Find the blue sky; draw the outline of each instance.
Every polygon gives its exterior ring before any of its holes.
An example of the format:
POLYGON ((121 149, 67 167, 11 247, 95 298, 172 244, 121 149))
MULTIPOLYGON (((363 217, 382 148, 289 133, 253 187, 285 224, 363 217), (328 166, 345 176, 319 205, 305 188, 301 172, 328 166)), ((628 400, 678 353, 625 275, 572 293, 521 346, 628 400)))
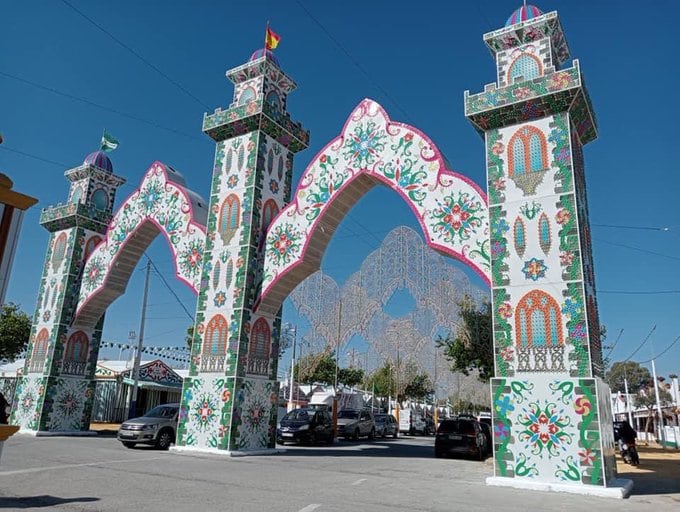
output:
MULTIPOLYGON (((0 129, 6 142, 0 147, 0 169, 14 180, 16 189, 39 198, 39 204, 27 213, 7 297, 33 313, 48 234, 38 223, 40 209, 66 200, 68 187, 63 171, 80 164, 87 153, 96 149, 104 127, 121 141, 112 157, 116 172, 129 180, 119 193, 119 202, 134 189, 151 162, 158 159, 182 171, 192 189, 207 197, 215 144, 200 132, 203 112, 231 103, 232 89, 223 72, 244 62, 261 43, 267 19, 283 39, 276 53, 284 69, 300 86, 289 98, 289 112, 311 132, 311 147, 297 156, 294 169, 295 184, 312 156, 336 134, 358 101, 369 96, 382 104, 394 119, 411 123, 429 135, 446 155, 454 168, 482 185, 485 177, 483 143, 463 115, 463 91, 478 92, 495 79, 495 65, 482 40, 482 34, 501 27, 520 1, 480 0, 462 7, 456 2, 428 2, 416 10, 412 2, 211 1, 199 2, 67 1, 189 92, 183 91, 60 1, 26 1, 9 3, 4 9, 0 41, 4 49, 0 65, 0 129), (89 104, 56 94, 50 90, 86 100, 89 104), (111 109, 146 121, 134 120, 111 109)), ((680 9, 673 1, 658 1, 641 16, 638 1, 545 1, 536 5, 545 12, 558 9, 573 57, 580 60, 599 122, 600 138, 585 148, 588 193, 601 321, 608 328, 610 345, 622 334, 611 355, 615 361, 628 357, 656 324, 656 330, 634 359, 646 360, 669 345, 680 333, 677 319, 680 303, 680 210, 676 204, 680 181, 675 153, 679 108, 675 95, 663 92, 676 89, 675 51, 680 45, 676 23, 680 9)), ((394 194, 380 187, 370 192, 350 213, 327 250, 322 269, 340 281, 353 273, 386 232, 400 224, 417 227, 411 212, 394 194)), ((153 278, 146 336, 148 345, 180 346, 189 320, 158 278, 153 278)), ((135 272, 125 295, 109 308, 103 339, 126 342, 130 330, 138 331, 143 272, 135 272)), ((660 375, 680 372, 680 342, 657 362, 660 375)), ((171 272, 170 254, 159 238, 149 252, 159 269, 171 272)), ((183 285, 170 279, 171 286, 193 314, 195 298, 183 285)), ((295 312, 288 306, 283 319, 298 322, 295 312)), ((482 281, 468 273, 477 285, 482 281)))

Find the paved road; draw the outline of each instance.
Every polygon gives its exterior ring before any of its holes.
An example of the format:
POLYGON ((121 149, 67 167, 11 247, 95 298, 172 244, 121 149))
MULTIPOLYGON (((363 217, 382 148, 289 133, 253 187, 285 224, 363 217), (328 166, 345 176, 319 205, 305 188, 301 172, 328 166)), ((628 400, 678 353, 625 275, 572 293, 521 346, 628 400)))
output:
POLYGON ((676 494, 656 495, 649 489, 624 501, 486 487, 483 479, 492 473, 492 463, 457 459, 437 459, 433 458, 433 438, 415 438, 370 442, 341 442, 330 447, 286 447, 286 452, 278 455, 235 458, 187 455, 140 448, 129 451, 112 438, 37 438, 16 435, 6 443, 0 464, 0 510, 43 510, 47 508, 66 511, 233 511, 237 512, 416 511, 436 512, 497 510, 522 512, 555 510, 612 512, 677 510, 680 505, 680 488, 665 490, 676 494))

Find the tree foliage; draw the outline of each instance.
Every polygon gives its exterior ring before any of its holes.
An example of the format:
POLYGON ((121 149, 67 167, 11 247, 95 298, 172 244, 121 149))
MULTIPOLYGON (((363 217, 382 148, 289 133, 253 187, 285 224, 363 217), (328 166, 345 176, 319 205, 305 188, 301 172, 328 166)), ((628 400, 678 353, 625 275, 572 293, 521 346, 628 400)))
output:
POLYGON ((23 351, 26 350, 30 336, 31 328, 31 318, 19 308, 18 304, 8 303, 3 305, 0 311, 0 359, 13 360, 23 351))
POLYGON ((648 369, 633 361, 621 361, 613 363, 611 367, 605 374, 605 380, 613 392, 621 392, 625 390, 624 377, 628 382, 628 388, 631 393, 636 393, 644 386, 651 381, 652 377, 648 369))
POLYGON ((439 337, 436 341, 438 346, 443 347, 445 356, 451 363, 451 371, 460 372, 469 376, 471 371, 475 370, 479 371, 479 380, 488 381, 494 374, 493 342, 492 333, 492 308, 490 302, 485 301, 479 307, 470 298, 464 298, 458 305, 460 317, 462 321, 460 326, 454 333, 450 333, 445 337, 439 337))
POLYGON ((404 397, 416 400, 421 400, 434 392, 434 387, 429 376, 424 373, 419 373, 407 384, 404 390, 404 397))

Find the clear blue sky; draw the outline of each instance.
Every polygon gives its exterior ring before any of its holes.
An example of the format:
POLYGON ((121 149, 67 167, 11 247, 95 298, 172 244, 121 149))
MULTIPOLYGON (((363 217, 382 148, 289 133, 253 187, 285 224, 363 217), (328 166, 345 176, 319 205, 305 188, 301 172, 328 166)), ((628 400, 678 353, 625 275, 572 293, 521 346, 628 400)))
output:
MULTIPOLYGON (((33 313, 48 234, 38 223, 40 209, 66 200, 68 187, 63 171, 78 164, 97 146, 104 127, 121 141, 112 157, 116 173, 127 177, 129 185, 120 189, 119 201, 134 189, 151 162, 158 159, 180 170, 194 189, 207 197, 215 144, 200 132, 203 112, 231 103, 232 89, 223 72, 242 63, 261 45, 267 19, 283 39, 276 52, 283 68, 300 86, 290 97, 289 111, 311 131, 311 147, 297 156, 294 169, 295 184, 310 159, 340 129, 351 110, 365 96, 384 104, 393 119, 409 122, 426 132, 447 156, 454 169, 484 184, 484 145, 463 115, 463 90, 477 92, 495 79, 494 61, 482 42, 482 33, 501 27, 520 1, 480 0, 463 5, 457 2, 350 1, 346 2, 278 1, 136 2, 68 1, 199 99, 193 99, 60 1, 25 1, 8 3, 3 9, 0 72, 0 129, 6 142, 0 147, 0 169, 11 176, 17 189, 41 200, 26 216, 7 298, 33 313), (190 135, 184 136, 50 92, 47 87, 190 135), (25 152, 53 163, 23 156, 10 150, 25 152)), ((678 113, 676 52, 680 45, 677 24, 680 8, 674 1, 657 1, 641 10, 639 1, 544 1, 536 4, 545 12, 558 9, 573 57, 580 60, 599 121, 600 138, 585 148, 586 170, 601 321, 608 328, 610 345, 624 331, 611 356, 616 360, 628 358, 655 324, 658 328, 634 359, 646 360, 669 345, 680 333, 680 271, 680 209, 677 202, 680 180, 676 154, 678 113), (675 291, 663 294, 611 293, 675 291)), ((411 213, 395 194, 376 188, 354 208, 329 247, 322 268, 341 282, 352 273, 388 230, 400 224, 417 226, 411 213)), ((188 318, 156 277, 153 281, 146 341, 151 345, 181 345, 188 318)), ((109 309, 103 339, 126 342, 129 330, 138 330, 143 273, 135 272, 126 294, 109 309)), ((657 363, 660 375, 680 372, 680 341, 657 363)), ((161 270, 172 271, 171 260, 162 240, 157 240, 149 253, 161 270)), ((169 280, 192 314, 196 299, 181 283, 169 280)), ((284 320, 298 321, 290 307, 284 311, 284 320)))

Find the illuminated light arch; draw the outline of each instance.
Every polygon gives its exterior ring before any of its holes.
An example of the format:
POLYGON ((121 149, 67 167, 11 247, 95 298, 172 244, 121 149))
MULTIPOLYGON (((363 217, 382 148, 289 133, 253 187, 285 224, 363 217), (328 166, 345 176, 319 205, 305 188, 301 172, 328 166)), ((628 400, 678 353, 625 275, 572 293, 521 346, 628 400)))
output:
POLYGON ((375 185, 384 184, 400 195, 411 208, 419 222, 427 244, 438 251, 466 263, 488 283, 490 268, 488 215, 487 198, 480 188, 468 178, 452 171, 440 151, 425 134, 410 125, 391 121, 384 109, 376 102, 365 98, 348 118, 339 136, 328 143, 312 160, 302 176, 291 203, 279 213, 268 229, 265 245, 265 267, 260 296, 256 305, 262 312, 276 314, 281 303, 304 278, 319 269, 321 260, 332 235, 347 212, 375 185))
POLYGON ((129 196, 120 206, 110 222, 106 235, 85 261, 79 299, 74 325, 82 329, 95 325, 110 304, 125 292, 130 276, 144 252, 160 233, 166 238, 174 260, 176 277, 187 285, 194 293, 198 292, 206 233, 207 203, 195 193, 187 189, 183 176, 170 167, 156 160, 148 169, 138 189, 129 196))

